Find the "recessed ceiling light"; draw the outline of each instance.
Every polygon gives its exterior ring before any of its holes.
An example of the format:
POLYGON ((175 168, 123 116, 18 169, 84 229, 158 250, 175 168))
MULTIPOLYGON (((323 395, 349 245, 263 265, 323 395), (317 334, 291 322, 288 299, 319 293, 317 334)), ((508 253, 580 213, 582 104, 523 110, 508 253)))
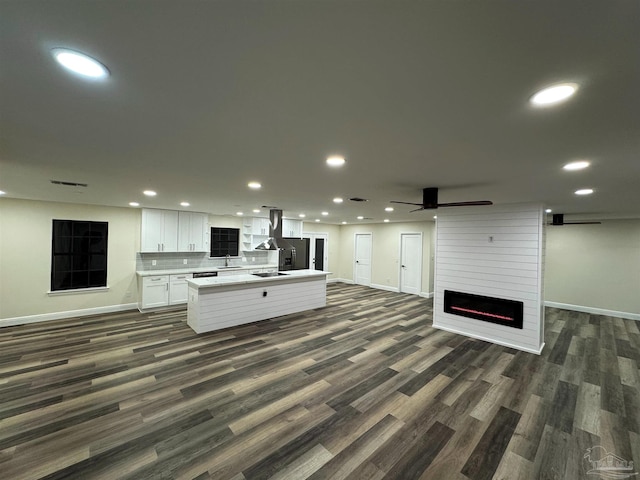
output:
POLYGON ((339 197, 337 197, 333 199, 333 202, 336 203, 342 203, 343 201, 343 199, 339 197))
POLYGON ((258 182, 250 182, 247 184, 249 188, 254 189, 260 189, 262 185, 258 182))
POLYGON ((315 219, 315 222, 320 222, 320 219, 315 219))
POLYGON ((347 222, 345 221, 340 222, 344 225, 345 224, 347 224, 347 222))
POLYGON ((390 212, 394 211, 394 208, 392 207, 387 207, 386 206, 385 211, 390 212))
POLYGON ((589 195, 593 193, 594 191, 593 189, 587 188, 585 189, 580 189, 574 192, 577 195, 589 195))
POLYGON ((434 215, 433 218, 436 219, 437 219, 437 215, 434 215))
POLYGON ((389 223, 389 219, 384 219, 384 221, 383 219, 384 223, 389 223))
POLYGON ((326 162, 329 166, 334 167, 339 167, 344 165, 345 161, 344 157, 340 156, 332 156, 327 158, 326 162))
POLYGON ((562 84, 553 85, 542 90, 533 95, 530 100, 531 103, 536 106, 550 106, 564 101, 570 98, 578 90, 578 85, 574 83, 566 83, 562 84))
POLYGON ((301 212, 298 216, 301 218, 305 218, 306 216, 306 214, 302 213, 301 212))
POLYGON ((235 215, 242 216, 243 216, 243 212, 239 211, 235 213, 237 214, 235 215))
POLYGON ((147 196, 155 196, 158 194, 155 191, 151 190, 147 190, 143 191, 143 194, 147 196))
POLYGON ((7 193, 5 192, 0 190, 0 195, 4 195, 7 193))
POLYGON ((590 165, 590 162, 586 161, 576 161, 567 164, 563 166, 563 169, 566 170, 571 171, 584 169, 590 165))
POLYGON ((357 216, 358 221, 359 220, 363 220, 365 218, 362 216, 357 216))
POLYGON ((184 207, 186 207, 190 206, 190 203, 188 202, 181 202, 180 205, 184 207))
POLYGON ((79 52, 62 48, 52 48, 52 53, 57 62, 67 69, 77 74, 87 77, 96 79, 105 78, 109 75, 109 71, 103 64, 88 56, 79 52))
POLYGON ((329 215, 329 212, 324 211, 320 213, 322 214, 320 215, 327 216, 329 215))
POLYGON ((545 212, 547 213, 551 213, 552 211, 552 209, 546 209, 545 212))
POLYGON ((253 213, 260 213, 260 209, 253 209, 253 211, 252 209, 253 213))
POLYGON ((137 202, 129 202, 129 205, 133 207, 138 207, 140 204, 137 202))

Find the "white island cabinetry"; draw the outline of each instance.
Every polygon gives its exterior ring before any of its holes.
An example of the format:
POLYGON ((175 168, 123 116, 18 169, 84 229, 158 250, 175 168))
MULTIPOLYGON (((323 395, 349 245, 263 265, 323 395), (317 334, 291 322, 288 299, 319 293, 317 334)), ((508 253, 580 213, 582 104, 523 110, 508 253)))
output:
POLYGON ((263 278, 248 274, 235 276, 206 278, 189 280, 189 292, 187 322, 196 333, 201 333, 322 307, 326 306, 326 277, 328 273, 314 270, 296 270, 282 275, 263 278))

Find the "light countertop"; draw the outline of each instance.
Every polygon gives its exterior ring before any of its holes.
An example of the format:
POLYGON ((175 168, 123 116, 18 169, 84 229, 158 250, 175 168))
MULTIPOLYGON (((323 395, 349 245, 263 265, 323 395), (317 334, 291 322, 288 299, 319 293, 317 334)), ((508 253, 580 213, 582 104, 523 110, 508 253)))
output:
POLYGON ((137 275, 142 277, 146 276, 169 275, 174 275, 204 272, 219 272, 261 269, 274 268, 278 269, 278 265, 274 264, 254 264, 250 265, 244 265, 232 268, 216 267, 208 267, 190 268, 188 267, 176 269, 154 270, 135 271, 137 275))
POLYGON ((186 279, 189 286, 201 289, 210 287, 253 284, 272 282, 280 282, 295 279, 311 278, 325 276, 332 272, 304 269, 306 270, 293 270, 282 272, 284 275, 269 277, 261 277, 248 274, 237 275, 218 277, 208 277, 193 279, 186 279))

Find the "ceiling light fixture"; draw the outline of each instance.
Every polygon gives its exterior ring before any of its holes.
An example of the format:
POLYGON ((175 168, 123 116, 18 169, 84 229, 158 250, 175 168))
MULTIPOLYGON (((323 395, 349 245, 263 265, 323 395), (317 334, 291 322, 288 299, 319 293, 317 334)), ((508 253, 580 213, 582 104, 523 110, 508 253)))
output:
POLYGON ((253 213, 260 213, 260 210, 258 209, 253 209, 253 211, 252 209, 253 213))
POLYGON ((566 100, 573 96, 578 89, 578 85, 574 83, 564 83, 562 84, 556 84, 539 91, 531 97, 530 102, 536 106, 548 106, 557 104, 566 100))
POLYGON ((0 189, 0 195, 4 195, 7 193, 5 191, 1 191, 0 189))
POLYGON ((547 213, 551 213, 552 211, 552 209, 546 209, 545 212, 547 213))
POLYGON ((340 222, 344 225, 345 225, 348 223, 345 221, 340 222))
POLYGON ((363 220, 365 218, 362 216, 357 216, 358 221, 359 220, 363 220))
POLYGON ((187 207, 190 206, 190 203, 188 202, 182 202, 179 204, 183 207, 187 207))
POLYGON ((567 164, 563 166, 563 169, 568 171, 572 171, 579 170, 586 168, 590 165, 590 162, 586 161, 576 161, 567 164))
POLYGON ((434 214, 433 219, 437 219, 437 215, 435 215, 434 214))
POLYGON ((590 188, 586 188, 584 189, 580 189, 574 192, 577 195, 589 195, 593 193, 594 191, 594 190, 590 188))
POLYGON ((346 161, 345 161, 344 157, 340 156, 330 156, 332 157, 328 157, 326 161, 327 165, 331 166, 332 167, 340 167, 344 165, 346 161))
POLYGON ((142 192, 144 195, 152 197, 157 195, 157 193, 155 191, 151 190, 146 190, 142 192))
POLYGON ((239 216, 243 216, 243 212, 239 211, 235 213, 237 214, 235 215, 239 216))
POLYGON ((95 59, 79 52, 63 48, 54 48, 52 51, 53 56, 58 63, 67 69, 82 76, 97 79, 106 78, 109 74, 108 69, 101 63, 95 59))
POLYGON ((383 219, 384 223, 389 223, 389 219, 384 219, 384 221, 383 219))
POLYGON ((256 182, 252 181, 247 184, 248 187, 255 190, 258 189, 260 189, 262 185, 258 182, 256 182))
POLYGON ((333 202, 338 204, 343 202, 343 199, 339 197, 337 197, 333 199, 333 202))
POLYGON ((386 212, 390 212, 394 211, 394 208, 392 207, 386 207, 385 210, 386 212))
POLYGON ((315 219, 315 222, 320 222, 320 219, 315 219))
POLYGON ((329 215, 329 212, 324 211, 320 213, 322 214, 320 215, 327 216, 329 215))
POLYGON ((306 216, 306 214, 302 213, 301 212, 298 216, 301 218, 305 218, 306 216))
POLYGON ((141 205, 137 202, 129 202, 129 206, 136 207, 140 206, 141 205))

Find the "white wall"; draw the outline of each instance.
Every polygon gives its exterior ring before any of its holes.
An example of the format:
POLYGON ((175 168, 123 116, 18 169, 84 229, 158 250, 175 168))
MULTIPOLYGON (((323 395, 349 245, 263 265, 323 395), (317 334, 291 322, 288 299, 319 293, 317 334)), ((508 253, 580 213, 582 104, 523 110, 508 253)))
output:
POLYGON ((450 208, 439 210, 436 231, 436 261, 435 268, 434 327, 479 338, 531 352, 539 352, 543 345, 542 270, 543 236, 543 219, 542 206, 533 204, 467 208, 450 208), (523 328, 519 329, 468 318, 444 312, 444 289, 467 293, 518 301, 524 304, 523 328))
POLYGON ((427 296, 432 290, 431 262, 432 254, 432 232, 435 225, 433 221, 418 221, 416 222, 377 224, 362 224, 344 225, 340 227, 341 232, 339 249, 340 257, 338 274, 339 278, 349 281, 353 281, 355 233, 372 233, 372 248, 371 281, 372 285, 399 291, 400 253, 400 233, 422 233, 423 237, 422 294, 427 296))
POLYGON ((137 300, 137 292, 135 270, 135 253, 139 250, 140 236, 140 211, 136 209, 47 202, 2 198, 0 202, 0 321, 12 318, 98 308, 108 306, 133 306, 137 300), (52 219, 87 220, 108 222, 108 291, 85 293, 49 295, 51 268, 52 219))
POLYGON ((640 219, 632 220, 604 220, 601 225, 577 225, 551 226, 547 227, 547 257, 545 283, 545 301, 555 306, 574 309, 584 307, 597 313, 607 313, 640 319, 640 219), (598 310, 609 310, 612 312, 598 312, 598 310))

